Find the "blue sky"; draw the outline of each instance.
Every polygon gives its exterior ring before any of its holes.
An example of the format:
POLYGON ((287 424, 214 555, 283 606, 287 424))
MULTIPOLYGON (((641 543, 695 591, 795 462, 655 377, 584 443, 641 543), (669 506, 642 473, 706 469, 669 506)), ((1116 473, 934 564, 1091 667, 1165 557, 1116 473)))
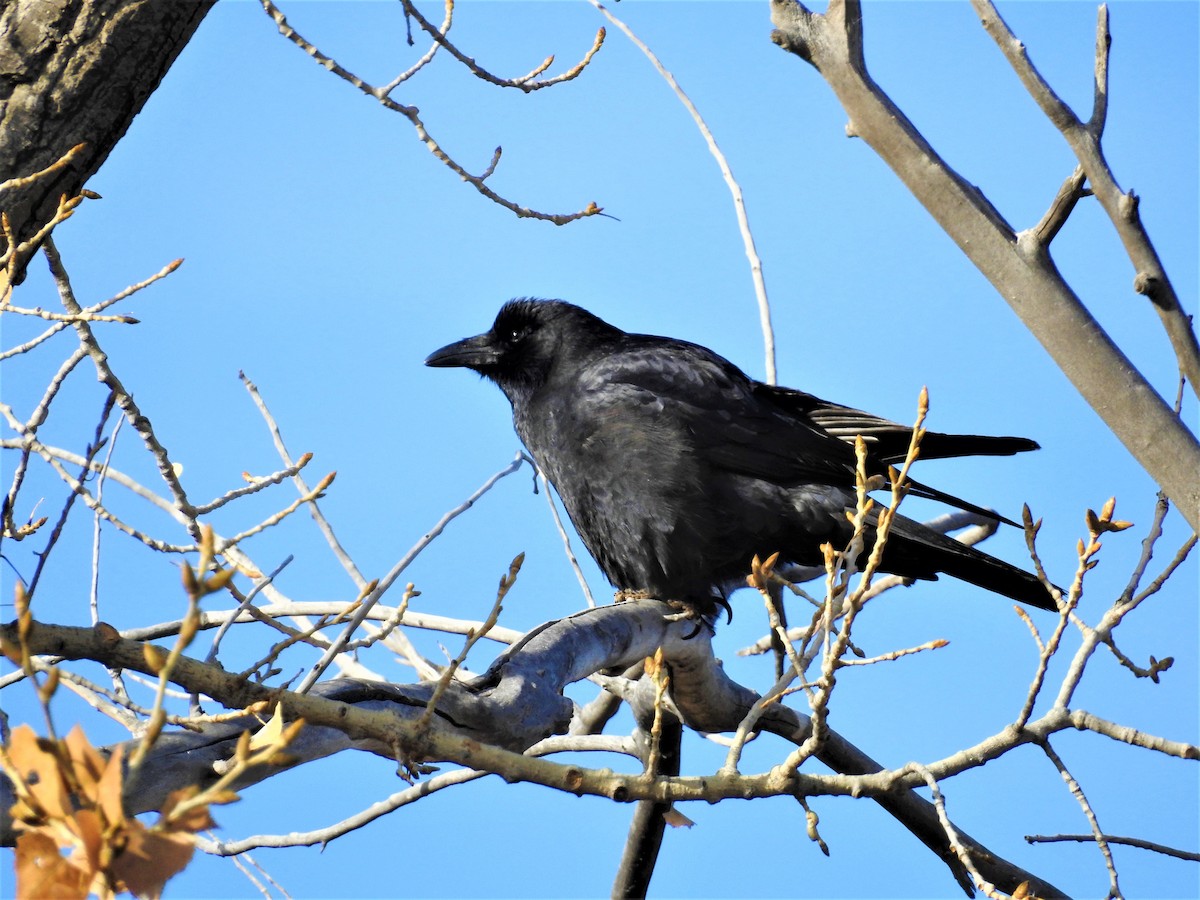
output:
MULTIPOLYGON (((142 323, 101 332, 112 363, 181 465, 192 499, 205 500, 279 466, 268 434, 237 376, 240 369, 261 388, 293 453, 314 452, 310 473, 339 472, 322 507, 364 573, 380 576, 443 515, 510 460, 519 447, 503 396, 468 373, 423 368, 430 350, 486 328, 503 300, 524 294, 569 299, 624 328, 702 342, 762 378, 764 358, 752 285, 727 190, 693 123, 645 58, 615 30, 582 78, 529 96, 484 85, 443 57, 394 96, 419 107, 430 132, 467 170, 482 171, 498 143, 505 151, 491 187, 540 211, 571 212, 596 201, 610 214, 562 227, 520 219, 490 204, 436 161, 403 120, 336 79, 280 37, 257 3, 219 3, 89 187, 101 194, 55 234, 81 302, 97 302, 183 256, 182 269, 122 307, 142 323)), ((907 422, 927 384, 934 430, 1030 435, 1044 448, 1017 458, 920 464, 917 478, 1015 516, 1024 502, 1045 519, 1040 550, 1053 578, 1069 581, 1085 512, 1113 496, 1135 529, 1109 537, 1082 607, 1092 621, 1124 585, 1150 518, 1155 489, 985 281, 865 144, 844 136, 845 114, 812 68, 772 46, 765 2, 624 2, 613 7, 657 53, 703 112, 742 186, 772 299, 781 383, 907 422)), ((606 896, 631 809, 489 778, 421 801, 327 847, 253 854, 292 896, 606 896)), ((1019 711, 1037 659, 1027 629, 1001 599, 946 579, 894 593, 863 619, 856 641, 874 654, 946 637, 946 650, 855 672, 840 685, 831 724, 885 764, 935 759, 993 733, 1019 711)), ((890 2, 865 6, 866 55, 872 75, 940 153, 1019 229, 1035 223, 1075 163, 965 4, 890 2)), ((805 839, 801 812, 791 799, 684 808, 697 827, 669 833, 651 891, 658 896, 956 896, 946 869, 870 802, 814 800, 830 860, 805 839)), ((1198 286, 1198 7, 1195 3, 1115 2, 1106 154, 1119 183, 1140 193, 1142 216, 1184 303, 1194 313, 1198 286)), ((513 555, 528 555, 501 622, 521 630, 584 605, 549 515, 526 470, 500 484, 435 542, 408 571, 423 611, 480 619, 513 555)), ((1023 834, 1087 831, 1077 806, 1046 759, 1028 748, 946 784, 952 817, 982 842, 1077 895, 1103 895, 1108 882, 1095 846, 1025 845, 1023 834)), ((1098 715, 1177 740, 1197 742, 1197 567, 1194 555, 1162 594, 1122 625, 1120 647, 1134 659, 1176 657, 1160 685, 1134 679, 1105 653, 1094 659, 1078 703, 1098 715)), ((1196 768, 1086 734, 1063 734, 1055 743, 1110 831, 1197 850, 1196 768)), ((1133 272, 1096 203, 1083 201, 1054 245, 1055 260, 1082 298, 1157 388, 1173 399, 1176 370, 1157 316, 1131 288, 1133 272)), ((403 788, 386 760, 348 753, 254 788, 215 815, 228 838, 322 827, 403 788)), ((603 20, 589 4, 562 2, 461 2, 453 32, 458 45, 494 72, 516 76, 554 52, 558 73, 584 53, 603 20)), ((369 82, 389 81, 427 47, 408 48, 398 4, 293 2, 282 7, 296 29, 369 82)), ((1027 1, 999 7, 1045 77, 1079 113, 1090 109, 1095 6, 1027 1)), ((119 627, 177 618, 183 605, 176 564, 110 532, 103 537, 101 616, 119 627)), ((354 590, 303 513, 246 547, 264 570, 294 555, 278 586, 295 600, 353 599, 354 590)), ((34 611, 46 621, 86 623, 91 521, 80 514, 68 529, 34 611)), ((1195 896, 1196 865, 1117 848, 1123 889, 1139 897, 1195 896)), ((771 683, 770 662, 735 655, 764 631, 757 599, 745 594, 714 644, 734 677, 761 690, 771 683)), ((42 433, 46 441, 78 450, 91 436, 103 397, 81 366, 42 433)), ((171 897, 252 896, 256 891, 228 860, 201 858, 167 887, 171 897)), ((4 364, 4 400, 26 417, 67 348, 4 364)), ((293 498, 281 487, 212 517, 222 533, 238 532, 293 498)), ((163 539, 185 538, 162 514, 114 490, 113 507, 163 539)), ((149 460, 126 429, 119 437, 114 464, 153 483, 149 460)), ((99 743, 122 735, 64 696, 56 712, 62 730, 82 717, 99 743)), ((38 261, 16 302, 53 308, 57 300, 38 261)), ((723 753, 697 739, 685 746, 686 773, 714 771, 723 753)), ((26 494, 54 516, 64 492, 44 471, 26 494)), ((786 755, 783 745, 763 739, 746 754, 746 771, 761 771, 786 755)), ((1151 567, 1164 565, 1189 533, 1173 514, 1151 567)), ((1013 530, 989 541, 990 551, 1023 565, 1023 538, 1013 530)), ((13 722, 36 720, 24 687, 3 698, 13 722)), ((3 548, 18 571, 31 572, 37 541, 3 548)), ((252 661, 265 637, 247 630, 229 648, 252 661)), ((42 328, 4 318, 5 348, 42 328)), ((366 661, 397 682, 412 673, 382 656, 366 661)), ((584 559, 594 593, 609 596, 603 577, 584 559)), ((492 649, 479 646, 468 663, 482 670, 492 649)), ((425 653, 441 658, 435 638, 415 636, 425 653)))

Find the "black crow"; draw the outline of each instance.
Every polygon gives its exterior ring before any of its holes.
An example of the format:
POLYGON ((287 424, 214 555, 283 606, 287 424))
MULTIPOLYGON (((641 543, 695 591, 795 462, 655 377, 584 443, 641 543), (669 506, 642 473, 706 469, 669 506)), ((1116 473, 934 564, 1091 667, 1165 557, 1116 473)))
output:
MULTIPOLYGON (((797 391, 756 382, 727 360, 699 345, 663 337, 626 333, 582 309, 561 301, 518 299, 504 304, 489 332, 445 346, 426 358, 426 366, 470 368, 495 382, 511 402, 516 431, 557 492, 585 545, 615 588, 677 602, 708 617, 732 590, 745 585, 752 557, 780 552, 781 561, 820 566, 823 541, 842 549, 853 534, 845 513, 855 507, 855 434, 867 441, 871 472, 880 474, 906 456, 912 428, 797 391)), ((1056 610, 1055 602, 1036 577, 907 518, 897 516, 885 547, 881 570, 908 578, 934 580, 942 572, 1040 609, 1056 610)), ((1039 446, 1026 438, 928 433, 920 446, 921 458, 1012 454, 1039 446)), ((917 483, 911 492, 979 512, 979 508, 917 483)))

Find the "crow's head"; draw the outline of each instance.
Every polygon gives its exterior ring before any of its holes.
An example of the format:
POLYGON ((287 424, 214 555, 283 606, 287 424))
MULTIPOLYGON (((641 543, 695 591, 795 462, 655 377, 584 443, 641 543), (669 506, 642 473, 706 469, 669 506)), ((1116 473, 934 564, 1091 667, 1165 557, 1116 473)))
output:
POLYGON ((502 307, 489 331, 448 345, 436 351, 424 361, 427 366, 469 368, 496 382, 509 397, 535 388, 545 382, 559 361, 573 361, 620 331, 580 308, 562 301, 521 298, 509 301, 502 307))

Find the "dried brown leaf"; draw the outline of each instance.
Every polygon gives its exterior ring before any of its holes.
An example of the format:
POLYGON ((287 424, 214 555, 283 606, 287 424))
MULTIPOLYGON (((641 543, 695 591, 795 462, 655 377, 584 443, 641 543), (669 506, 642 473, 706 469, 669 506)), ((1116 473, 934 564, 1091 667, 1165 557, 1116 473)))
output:
POLYGON ((35 802, 52 819, 65 819, 69 813, 69 805, 62 776, 59 770, 59 759, 52 750, 53 742, 38 737, 29 725, 21 725, 13 729, 7 749, 7 754, 19 777, 27 787, 35 802))
POLYGON ((123 761, 124 749, 122 745, 118 744, 107 764, 99 783, 95 800, 108 826, 116 826, 125 822, 125 817, 122 799, 123 781, 123 761))
MULTIPOLYGON (((77 811, 70 823, 71 831, 79 838, 75 854, 75 864, 79 865, 82 858, 86 860, 86 870, 91 873, 99 871, 107 861, 105 851, 106 844, 104 824, 95 810, 90 808, 77 811)), ((107 855, 111 857, 111 848, 107 855)))
POLYGON ((193 833, 202 830, 216 827, 208 812, 207 804, 196 806, 179 814, 174 814, 179 804, 196 796, 201 791, 197 786, 193 785, 172 792, 164 803, 159 822, 155 827, 156 831, 160 830, 164 833, 181 832, 193 833))
POLYGON ((136 820, 131 820, 127 842, 123 852, 114 860, 110 870, 113 877, 123 883, 126 889, 140 897, 159 898, 166 881, 183 869, 191 859, 195 848, 190 836, 177 833, 167 833, 147 830, 136 820))
POLYGON ((104 758, 91 744, 80 725, 76 724, 64 740, 65 745, 75 773, 76 778, 82 790, 89 796, 95 796, 94 788, 104 772, 106 765, 104 758))
POLYGON ((40 831, 21 835, 16 842, 15 859, 17 896, 50 900, 84 900, 87 896, 91 878, 90 874, 62 855, 56 842, 40 831))

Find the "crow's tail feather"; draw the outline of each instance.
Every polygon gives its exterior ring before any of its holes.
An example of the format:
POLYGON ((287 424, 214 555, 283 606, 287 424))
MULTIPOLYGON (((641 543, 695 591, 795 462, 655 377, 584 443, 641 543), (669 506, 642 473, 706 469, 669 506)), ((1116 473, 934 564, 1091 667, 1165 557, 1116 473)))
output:
POLYGON ((903 577, 935 581, 940 572, 1037 608, 1057 612, 1056 603, 1044 584, 1034 575, 931 529, 913 520, 898 516, 893 524, 884 553, 881 569, 903 577))
POLYGON ((920 451, 921 459, 931 459, 976 456, 1005 456, 1039 449, 1040 445, 1032 440, 1020 437, 953 434, 936 432, 927 432, 922 439, 920 451))

